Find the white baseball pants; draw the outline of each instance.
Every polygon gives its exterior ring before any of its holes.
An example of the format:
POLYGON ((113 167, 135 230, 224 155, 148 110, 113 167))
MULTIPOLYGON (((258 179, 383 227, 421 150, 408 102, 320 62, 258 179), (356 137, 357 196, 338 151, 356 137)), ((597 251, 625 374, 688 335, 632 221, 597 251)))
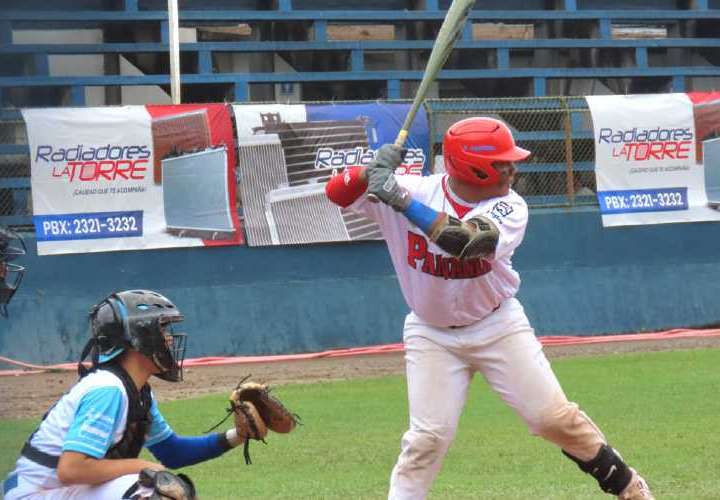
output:
POLYGON ((424 499, 455 436, 459 418, 466 402, 469 385, 475 372, 480 372, 494 391, 527 423, 530 432, 548 439, 582 460, 591 460, 606 439, 588 417, 573 403, 568 402, 519 301, 515 298, 504 301, 500 308, 481 321, 462 328, 439 328, 429 325, 412 313, 406 317, 404 335, 410 425, 401 442, 401 452, 392 473, 388 498, 392 500, 424 499))
MULTIPOLYGON (((74 485, 50 489, 42 489, 35 485, 23 481, 21 475, 16 486, 5 493, 5 500, 90 500, 121 500, 124 494, 138 479, 138 474, 129 474, 96 486, 84 485, 74 485)), ((135 493, 144 496, 149 496, 153 493, 152 489, 141 487, 135 493)))

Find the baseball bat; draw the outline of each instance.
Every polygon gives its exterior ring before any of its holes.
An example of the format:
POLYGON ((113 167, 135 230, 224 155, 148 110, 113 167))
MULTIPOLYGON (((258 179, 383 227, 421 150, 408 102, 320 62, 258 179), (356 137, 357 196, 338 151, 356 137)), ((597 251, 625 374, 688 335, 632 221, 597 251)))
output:
POLYGON ((457 40, 462 34, 463 29, 475 0, 453 0, 447 12, 434 44, 421 81, 409 111, 395 141, 395 145, 402 147, 408 135, 409 130, 430 86, 434 81, 441 68, 443 67, 457 40))
MULTIPOLYGON (((447 12, 437 36, 430 55, 420 84, 416 93, 412 104, 406 116, 403 124, 397 136, 394 144, 399 147, 404 146, 409 130, 430 86, 434 81, 441 68, 443 67, 457 40, 462 34, 463 29, 475 0, 453 0, 447 12)), ((368 200, 375 203, 379 201, 375 195, 368 193, 368 200)))

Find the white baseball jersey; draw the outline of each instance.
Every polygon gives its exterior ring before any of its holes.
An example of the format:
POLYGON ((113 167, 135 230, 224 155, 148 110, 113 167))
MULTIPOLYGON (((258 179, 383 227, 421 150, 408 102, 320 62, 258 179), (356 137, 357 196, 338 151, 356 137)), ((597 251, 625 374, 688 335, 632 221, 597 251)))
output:
POLYGON ((368 202, 366 196, 359 198, 350 208, 376 221, 382 229, 405 300, 414 313, 429 324, 440 327, 469 325, 484 318, 499 306, 502 301, 515 295, 520 285, 519 275, 512 267, 511 257, 524 236, 528 218, 528 209, 524 200, 512 190, 505 196, 484 200, 476 204, 464 202, 450 191, 445 173, 422 177, 409 175, 396 176, 399 185, 407 189, 414 199, 439 212, 444 212, 463 220, 482 215, 492 220, 499 230, 500 236, 494 256, 486 259, 468 259, 463 261, 448 254, 431 241, 417 226, 385 204, 368 202))
MULTIPOLYGON (((54 405, 31 438, 31 445, 42 452, 58 457, 65 451, 79 452, 94 458, 103 458, 109 449, 121 440, 126 426, 128 407, 128 397, 121 380, 109 371, 100 369, 84 377, 54 405)), ((17 485, 18 491, 13 494, 60 488, 64 485, 57 478, 56 469, 47 468, 21 455, 17 461, 15 469, 8 477, 3 488, 11 490, 11 486, 17 485)), ((173 432, 159 411, 154 398, 151 405, 152 423, 145 440, 145 446, 151 446, 168 438, 173 432)))

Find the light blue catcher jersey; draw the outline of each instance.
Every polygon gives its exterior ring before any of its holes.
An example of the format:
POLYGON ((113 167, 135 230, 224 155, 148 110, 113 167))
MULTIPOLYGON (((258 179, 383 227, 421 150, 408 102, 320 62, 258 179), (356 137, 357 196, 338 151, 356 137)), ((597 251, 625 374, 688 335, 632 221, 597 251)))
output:
MULTIPOLYGON (((42 452, 58 457, 65 451, 78 452, 97 459, 103 458, 108 450, 122 439, 127 420, 128 398, 121 380, 109 371, 97 370, 83 378, 53 406, 30 440, 31 445, 42 452)), ((45 467, 21 456, 17 461, 15 471, 26 483, 30 482, 41 488, 53 488, 61 486, 56 474, 56 470, 45 467)), ((152 423, 145 440, 145 446, 151 446, 160 442, 169 437, 173 432, 161 414, 153 397, 150 411, 152 423)))

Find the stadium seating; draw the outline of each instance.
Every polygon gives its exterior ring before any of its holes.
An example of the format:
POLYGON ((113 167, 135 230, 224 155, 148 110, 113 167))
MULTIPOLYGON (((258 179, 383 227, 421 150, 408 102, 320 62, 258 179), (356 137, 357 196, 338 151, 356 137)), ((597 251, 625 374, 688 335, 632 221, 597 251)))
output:
MULTIPOLYGON (((565 96, 706 90, 720 87, 720 0, 489 0, 477 2, 461 39, 430 93, 430 98, 485 98, 565 96)), ((281 102, 412 98, 450 0, 180 0, 182 90, 184 102, 273 101, 281 102)), ((170 103, 167 0, 3 0, 0 10, 0 108, 158 103, 170 103)), ((561 172, 569 170, 592 173, 592 144, 585 103, 571 99, 543 101, 542 105, 576 110, 545 119, 543 126, 528 121, 517 128, 519 141, 537 149, 550 142, 567 153, 564 157, 541 156, 533 168, 535 172, 561 172)), ((19 113, 5 110, 0 117, 0 213, 5 223, 27 223, 27 148, 19 113)), ((432 128, 436 143, 444 130, 442 117, 453 117, 452 106, 492 112, 493 101, 478 101, 474 104, 436 101, 432 128)), ((506 104, 500 116, 518 124, 516 115, 539 104, 532 100, 506 104)), ((548 194, 566 191, 566 178, 556 188, 539 190, 548 194)))
MULTIPOLYGON (((407 98, 412 95, 450 0, 275 0, 180 0, 182 66, 185 101, 305 100, 407 98)), ((719 0, 490 0, 477 3, 465 31, 434 91, 434 97, 496 97, 702 90, 717 84, 720 75, 719 0)), ((3 106, 111 104, 134 102, 128 86, 155 87, 157 99, 168 94, 167 17, 166 0, 58 0, 50 3, 37 0, 4 0, 0 20, 0 59, 3 69, 0 84, 3 106)))

